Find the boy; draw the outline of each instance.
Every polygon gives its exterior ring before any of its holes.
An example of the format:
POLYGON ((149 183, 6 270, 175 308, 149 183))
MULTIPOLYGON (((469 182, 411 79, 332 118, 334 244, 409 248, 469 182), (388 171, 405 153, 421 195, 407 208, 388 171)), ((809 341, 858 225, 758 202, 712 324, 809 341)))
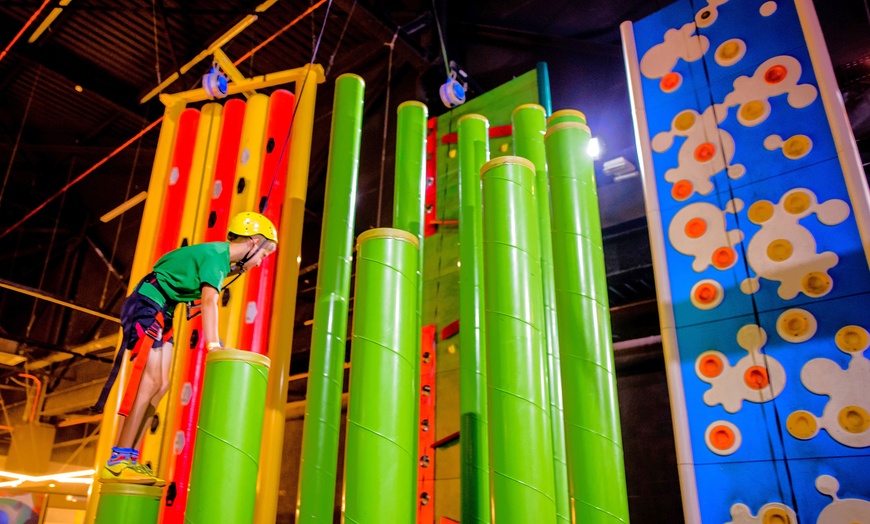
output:
POLYGON ((101 397, 93 409, 101 412, 118 370, 124 350, 131 350, 131 359, 142 359, 134 367, 119 413, 123 417, 116 443, 110 458, 100 473, 100 482, 120 482, 140 484, 163 484, 148 467, 138 463, 138 452, 134 447, 141 439, 162 398, 168 390, 172 357, 172 322, 175 306, 180 302, 191 302, 201 298, 202 332, 208 350, 219 349, 221 345, 218 332, 218 307, 219 293, 228 274, 240 274, 249 269, 260 265, 261 261, 275 251, 278 240, 275 226, 263 214, 244 212, 232 218, 228 225, 227 242, 213 242, 182 247, 166 254, 154 265, 153 272, 145 276, 122 306, 121 321, 123 333, 122 346, 101 397))

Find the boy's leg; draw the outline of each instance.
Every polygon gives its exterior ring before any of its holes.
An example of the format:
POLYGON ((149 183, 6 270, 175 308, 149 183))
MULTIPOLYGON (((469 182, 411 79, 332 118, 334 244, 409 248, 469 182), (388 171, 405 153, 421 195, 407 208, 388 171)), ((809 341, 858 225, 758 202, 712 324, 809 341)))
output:
POLYGON ((118 437, 117 447, 133 448, 137 444, 136 440, 152 398, 162 386, 162 348, 154 347, 148 352, 146 364, 129 414, 118 437))
MULTIPOLYGON (((141 442, 144 437, 147 430, 150 427, 158 406, 160 402, 166 394, 170 385, 170 378, 173 351, 173 342, 167 341, 160 350, 155 351, 160 355, 160 371, 162 380, 160 386, 151 398, 145 414, 136 434, 136 438, 135 442, 141 442)), ((163 421, 165 424, 169 421, 163 421)))

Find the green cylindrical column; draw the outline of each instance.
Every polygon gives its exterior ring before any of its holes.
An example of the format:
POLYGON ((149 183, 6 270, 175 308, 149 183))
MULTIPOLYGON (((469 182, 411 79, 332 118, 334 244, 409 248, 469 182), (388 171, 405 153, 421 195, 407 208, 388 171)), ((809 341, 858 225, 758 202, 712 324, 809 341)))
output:
POLYGON ((504 156, 488 162, 483 168, 483 229, 487 355, 487 388, 489 416, 491 486, 494 521, 500 524, 551 524, 556 522, 552 436, 547 396, 545 355, 543 345, 544 315, 541 283, 540 248, 534 187, 535 172, 533 163, 520 157, 504 156))
POLYGON ((601 230, 593 164, 585 151, 591 136, 588 126, 575 122, 564 122, 549 128, 545 137, 552 203, 552 224, 555 286, 560 337, 564 410, 572 504, 577 522, 588 523, 629 522, 621 435, 601 230))
POLYGON ((333 523, 341 408, 350 288, 356 195, 365 83, 360 76, 345 73, 337 79, 333 110, 331 142, 328 162, 312 335, 306 408, 302 445, 299 483, 297 520, 300 524, 333 523))
POLYGON ((100 497, 95 519, 95 524, 115 524, 119 523, 132 524, 156 524, 159 515, 160 503, 163 490, 159 487, 120 483, 100 484, 100 497))
POLYGON ((458 124, 459 175, 460 293, 460 371, 461 523, 491 523, 489 475, 485 327, 483 272, 483 242, 480 169, 489 159, 488 134, 488 121, 480 115, 472 114, 461 117, 458 124))
POLYGON ((416 330, 417 255, 417 237, 403 230, 383 228, 368 230, 359 236, 354 301, 351 364, 345 457, 345 498, 344 521, 350 524, 370 524, 379 523, 412 524, 416 517, 417 422, 414 417, 419 400, 416 389, 415 345, 421 337, 416 330))
MULTIPOLYGON (((417 238, 418 251, 416 267, 417 276, 416 305, 416 332, 414 360, 415 377, 414 388, 419 396, 421 389, 422 303, 423 289, 424 207, 426 180, 426 146, 428 110, 424 104, 418 101, 406 101, 399 105, 397 112, 397 127, 396 160, 394 187, 394 211, 393 224, 394 228, 409 232, 417 238)), ((415 402, 414 420, 419 424, 420 418, 420 401, 415 402)), ((418 454, 418 440, 414 440, 413 453, 418 454)), ((415 485, 417 471, 415 467, 414 473, 415 485)))
POLYGON ((547 169, 544 135, 546 130, 545 110, 541 105, 527 104, 515 109, 512 116, 514 150, 516 154, 531 161, 535 167, 535 191, 537 203, 541 250, 541 269, 544 310, 544 345, 547 356, 547 370, 549 401, 553 440, 556 510, 559 522, 571 523, 571 519, 566 450, 565 445, 562 394, 560 372, 560 356, 553 270, 553 259, 547 169))
POLYGON ((202 393, 201 408, 191 474, 188 505, 184 521, 189 524, 250 524, 253 520, 260 448, 270 360, 266 356, 246 351, 228 349, 213 351, 206 357, 205 379, 202 393))

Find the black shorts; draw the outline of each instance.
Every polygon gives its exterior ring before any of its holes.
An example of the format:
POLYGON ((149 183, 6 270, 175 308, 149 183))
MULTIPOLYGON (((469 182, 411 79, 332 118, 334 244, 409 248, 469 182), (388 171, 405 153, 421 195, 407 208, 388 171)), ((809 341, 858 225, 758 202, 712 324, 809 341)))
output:
MULTIPOLYGON (((147 336, 154 340, 152 347, 161 347, 166 342, 172 342, 172 310, 161 306, 151 299, 139 293, 137 289, 127 298, 123 305, 120 317, 123 333, 123 348, 127 350, 134 350, 142 336, 147 336)), ((131 360, 136 357, 137 351, 131 356, 131 360)), ((174 309, 174 304, 170 307, 174 309)))

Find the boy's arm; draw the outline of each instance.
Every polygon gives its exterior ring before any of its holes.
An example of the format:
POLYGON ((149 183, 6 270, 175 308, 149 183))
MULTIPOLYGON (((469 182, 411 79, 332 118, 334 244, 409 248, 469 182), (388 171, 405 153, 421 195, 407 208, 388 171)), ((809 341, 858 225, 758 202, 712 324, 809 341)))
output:
POLYGON ((201 293, 201 297, 202 327, 207 349, 213 349, 221 347, 218 331, 218 307, 219 293, 216 288, 209 285, 203 285, 201 293))

